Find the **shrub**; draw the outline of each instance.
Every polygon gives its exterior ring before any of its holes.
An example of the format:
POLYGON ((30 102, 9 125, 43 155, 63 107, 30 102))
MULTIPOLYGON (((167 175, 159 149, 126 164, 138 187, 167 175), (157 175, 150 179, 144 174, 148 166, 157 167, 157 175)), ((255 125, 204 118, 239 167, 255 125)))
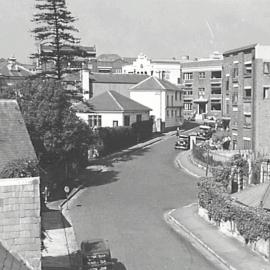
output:
POLYGON ((153 120, 151 119, 149 120, 138 122, 133 123, 132 126, 137 137, 138 142, 139 141, 147 139, 151 137, 152 135, 153 124, 153 120))

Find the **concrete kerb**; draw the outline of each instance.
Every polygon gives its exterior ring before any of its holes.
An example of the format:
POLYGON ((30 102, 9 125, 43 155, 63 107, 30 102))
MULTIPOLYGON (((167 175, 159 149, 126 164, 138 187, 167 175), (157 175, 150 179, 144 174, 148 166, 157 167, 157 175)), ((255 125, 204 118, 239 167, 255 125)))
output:
POLYGON ((228 269, 231 270, 237 270, 236 268, 232 266, 205 243, 199 238, 195 235, 187 228, 172 216, 172 213, 177 210, 175 209, 172 210, 164 214, 164 218, 167 224, 171 226, 178 234, 181 229, 185 234, 186 235, 191 238, 195 241, 208 252, 212 255, 228 269))

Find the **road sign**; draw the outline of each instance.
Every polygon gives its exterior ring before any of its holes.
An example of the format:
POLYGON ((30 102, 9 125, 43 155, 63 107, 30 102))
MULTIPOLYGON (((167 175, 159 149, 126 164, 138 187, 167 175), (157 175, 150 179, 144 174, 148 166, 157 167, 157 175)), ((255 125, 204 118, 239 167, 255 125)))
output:
POLYGON ((68 186, 65 186, 64 189, 65 193, 69 193, 70 189, 68 186))

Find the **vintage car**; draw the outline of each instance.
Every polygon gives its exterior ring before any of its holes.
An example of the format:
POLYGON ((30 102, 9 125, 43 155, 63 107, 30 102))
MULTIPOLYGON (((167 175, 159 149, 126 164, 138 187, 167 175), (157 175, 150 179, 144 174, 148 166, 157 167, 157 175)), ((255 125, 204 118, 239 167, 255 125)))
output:
POLYGON ((200 125, 199 127, 199 131, 197 133, 197 140, 204 140, 202 141, 208 140, 210 139, 213 133, 212 128, 209 126, 204 125, 200 125))
POLYGON ((81 269, 84 270, 111 270, 113 265, 110 250, 108 246, 108 243, 102 239, 92 239, 94 240, 89 240, 81 242, 81 269))
POLYGON ((188 150, 190 147, 190 137, 188 135, 184 135, 183 134, 179 135, 179 136, 175 144, 175 149, 181 149, 188 150))

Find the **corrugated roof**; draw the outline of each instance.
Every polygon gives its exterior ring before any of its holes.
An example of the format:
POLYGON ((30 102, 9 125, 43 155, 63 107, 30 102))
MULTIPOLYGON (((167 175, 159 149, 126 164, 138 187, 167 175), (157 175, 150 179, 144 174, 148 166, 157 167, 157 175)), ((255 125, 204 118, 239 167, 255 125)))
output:
POLYGON ((14 100, 6 100, 2 99, 0 102, 0 164, 0 172, 6 164, 11 161, 15 159, 24 158, 37 158, 32 144, 17 102, 14 100))
POLYGON ((256 186, 249 187, 238 193, 233 194, 232 197, 233 197, 238 201, 248 206, 257 207, 261 206, 266 209, 270 209, 270 183, 268 182, 264 182, 266 183, 256 185, 256 186))
POLYGON ((102 73, 92 73, 94 74, 90 74, 90 80, 91 80, 96 83, 115 83, 122 84, 120 83, 127 84, 136 84, 140 82, 150 76, 145 75, 133 74, 120 74, 102 73))
POLYGON ((115 91, 106 91, 92 98, 85 102, 80 102, 72 106, 73 109, 78 112, 85 112, 83 113, 92 112, 110 112, 114 111, 118 112, 129 111, 150 111, 151 109, 127 97, 122 95, 115 91))
POLYGON ((241 51, 250 50, 254 48, 259 44, 257 43, 253 44, 252 44, 240 47, 235 49, 229 50, 224 52, 223 55, 226 55, 236 53, 241 51))
POLYGON ((157 79, 156 77, 152 76, 151 76, 142 81, 136 85, 130 88, 132 90, 173 90, 177 91, 182 89, 179 87, 169 82, 169 81, 157 79))

